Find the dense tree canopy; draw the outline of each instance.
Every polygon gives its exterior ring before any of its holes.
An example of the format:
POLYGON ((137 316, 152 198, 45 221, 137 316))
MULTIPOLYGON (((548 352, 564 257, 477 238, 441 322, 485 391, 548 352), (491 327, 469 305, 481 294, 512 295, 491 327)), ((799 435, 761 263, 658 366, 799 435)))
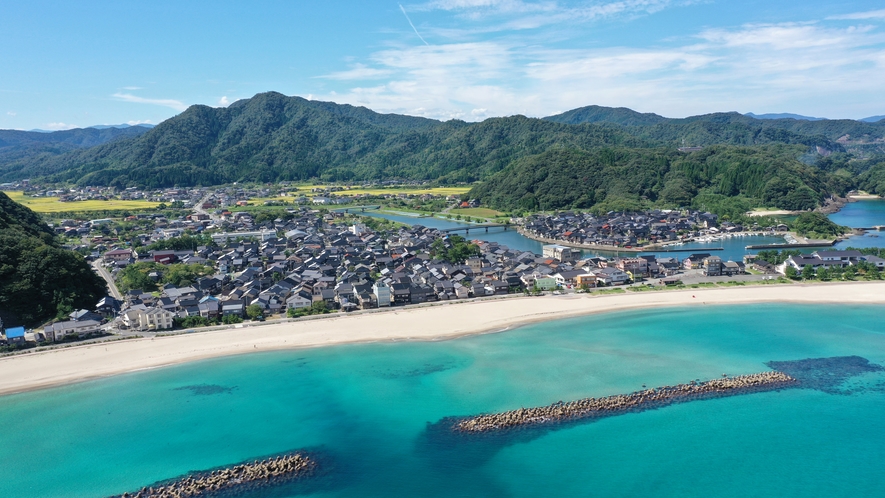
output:
POLYGON ((520 159, 472 190, 469 195, 494 208, 506 210, 553 210, 571 208, 592 208, 602 211, 640 208, 655 205, 663 207, 693 206, 697 208, 737 216, 757 205, 768 205, 791 210, 812 209, 830 193, 826 173, 795 160, 798 149, 794 146, 773 145, 752 147, 718 146, 687 154, 670 149, 600 148, 588 151, 557 149, 520 159))
POLYGON ((84 259, 78 254, 59 247, 50 230, 34 212, 16 203, 0 191, 0 314, 7 325, 18 323, 28 326, 33 326, 56 316, 62 317, 75 309, 83 308, 92 309, 99 299, 107 293, 104 281, 94 273, 84 259))

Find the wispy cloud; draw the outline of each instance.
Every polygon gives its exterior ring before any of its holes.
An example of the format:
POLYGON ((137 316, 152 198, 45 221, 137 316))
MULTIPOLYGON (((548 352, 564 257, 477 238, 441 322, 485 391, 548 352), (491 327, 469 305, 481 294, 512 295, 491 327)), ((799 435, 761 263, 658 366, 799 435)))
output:
POLYGON ((128 102, 146 104, 163 106, 171 108, 177 111, 184 111, 188 106, 180 101, 172 99, 153 99, 140 97, 135 95, 117 92, 113 94, 112 97, 118 100, 128 102))
POLYGON ((831 16, 826 19, 831 20, 862 20, 885 19, 885 9, 871 11, 859 12, 841 15, 831 16))
POLYGON ((377 79, 387 77, 392 74, 392 70, 374 68, 366 66, 365 64, 355 64, 352 69, 344 71, 336 72, 317 77, 336 80, 362 80, 377 79))
MULTIPOLYGON (((564 49, 542 44, 528 45, 521 39, 497 37, 483 41, 443 43, 427 46, 386 48, 371 55, 368 61, 337 79, 357 82, 354 87, 330 96, 317 96, 382 110, 445 119, 479 120, 489 116, 519 113, 538 117, 589 104, 629 107, 676 117, 722 110, 781 112, 786 109, 807 114, 843 116, 850 112, 862 116, 879 113, 885 109, 879 83, 885 79, 885 34, 875 26, 834 24, 823 21, 770 24, 753 24, 701 30, 678 39, 662 40, 654 47, 612 47, 564 49), (362 81, 377 80, 369 85, 357 85, 362 81)), ((491 5, 496 3, 475 1, 473 5, 491 5)), ((649 7, 655 2, 633 2, 649 7)))
POLYGON ((144 124, 153 124, 152 120, 148 119, 149 120, 130 120, 125 123, 131 126, 136 126, 144 124))
POLYGON ((131 91, 135 91, 143 89, 142 87, 134 86, 127 86, 122 88, 124 90, 131 91))
POLYGON ((427 42, 418 31, 406 12, 405 8, 400 4, 399 3, 399 7, 405 17, 415 33, 418 37, 425 45, 429 45, 427 42))
POLYGON ((60 122, 53 122, 45 124, 45 129, 56 131, 61 130, 65 130, 79 128, 79 126, 71 124, 60 122))
POLYGON ((17 113, 13 111, 7 111, 6 114, 13 117, 17 115, 17 113))

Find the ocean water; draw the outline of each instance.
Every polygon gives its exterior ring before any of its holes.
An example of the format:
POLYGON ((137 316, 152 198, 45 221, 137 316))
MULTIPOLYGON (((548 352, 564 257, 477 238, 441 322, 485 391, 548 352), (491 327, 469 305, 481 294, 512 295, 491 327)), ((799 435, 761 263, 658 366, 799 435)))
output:
POLYGON ((854 228, 867 228, 878 225, 885 225, 885 200, 879 199, 868 199, 846 204, 839 212, 828 215, 831 221, 838 224, 848 226, 854 228))
POLYGON ((885 467, 885 372, 874 372, 852 377, 834 390, 796 389, 693 402, 584 423, 521 433, 518 438, 454 438, 430 425, 445 417, 476 414, 635 391, 645 384, 651 387, 768 370, 765 362, 856 355, 885 366, 885 324, 882 306, 761 305, 705 306, 700 303, 689 307, 609 313, 532 325, 504 332, 435 342, 385 342, 255 354, 196 362, 0 398, 0 460, 4 468, 0 497, 109 496, 183 474, 302 448, 317 454, 324 472, 317 477, 252 495, 282 497, 467 496, 530 497, 569 494, 577 496, 778 496, 881 496, 885 467))

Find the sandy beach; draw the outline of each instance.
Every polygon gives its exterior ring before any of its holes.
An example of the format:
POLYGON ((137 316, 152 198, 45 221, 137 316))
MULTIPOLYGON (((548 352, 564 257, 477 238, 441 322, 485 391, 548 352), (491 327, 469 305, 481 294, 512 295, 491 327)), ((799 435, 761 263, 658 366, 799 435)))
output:
POLYGON ((335 315, 325 319, 280 323, 152 338, 148 338, 89 345, 0 358, 0 395, 54 386, 133 371, 216 357, 284 349, 324 346, 357 342, 413 340, 439 340, 471 334, 502 331, 523 324, 602 312, 665 306, 698 306, 770 302, 811 303, 885 304, 885 282, 858 282, 849 283, 773 285, 631 293, 597 296, 582 294, 444 303, 438 305, 355 315, 335 315))

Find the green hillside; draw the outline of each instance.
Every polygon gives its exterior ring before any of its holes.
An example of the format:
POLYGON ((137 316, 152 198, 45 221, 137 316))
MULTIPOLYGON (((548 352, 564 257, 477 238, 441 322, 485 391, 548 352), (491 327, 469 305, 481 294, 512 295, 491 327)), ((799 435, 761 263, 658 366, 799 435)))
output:
POLYGON ((85 307, 91 309, 106 292, 105 282, 94 274, 81 256, 58 246, 51 231, 34 212, 15 202, 0 191, 0 315, 7 326, 19 323, 28 326, 33 326, 57 316, 63 316, 73 310, 85 307))
POLYGON ((803 149, 797 146, 772 145, 750 147, 716 146, 688 154, 667 148, 644 149, 604 148, 588 151, 570 149, 550 150, 541 154, 521 158, 473 189, 468 194, 494 209, 523 211, 552 210, 571 208, 593 208, 600 211, 644 208, 652 206, 676 207, 705 203, 703 207, 722 213, 729 213, 729 206, 723 205, 727 199, 744 199, 744 204, 737 211, 744 211, 755 205, 767 205, 794 210, 815 208, 826 195, 847 188, 840 178, 798 161, 795 156, 803 149))
MULTIPOLYGON (((140 136, 56 155, 40 154, 0 162, 0 182, 25 178, 93 185, 160 187, 210 185, 242 181, 320 180, 329 181, 383 180, 392 178, 439 181, 443 183, 485 180, 516 160, 554 149, 592 150, 601 147, 649 148, 725 144, 734 145, 795 144, 807 147, 796 154, 814 154, 813 145, 835 152, 843 148, 831 138, 813 129, 804 134, 769 124, 786 120, 758 120, 733 113, 674 120, 629 110, 594 107, 572 111, 571 118, 560 122, 516 116, 489 119, 479 123, 447 122, 390 114, 379 114, 364 108, 313 101, 269 91, 222 108, 194 106, 140 136)), ((865 129, 879 129, 874 125, 858 123, 865 129)))

